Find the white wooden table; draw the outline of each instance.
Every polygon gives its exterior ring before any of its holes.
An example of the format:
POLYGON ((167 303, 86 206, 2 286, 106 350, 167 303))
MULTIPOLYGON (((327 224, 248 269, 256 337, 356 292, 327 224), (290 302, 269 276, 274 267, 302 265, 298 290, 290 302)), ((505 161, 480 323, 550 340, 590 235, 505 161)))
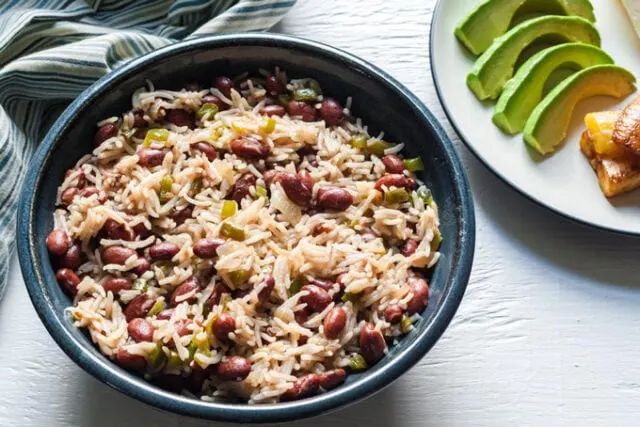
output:
MULTIPOLYGON (((527 201, 492 175, 456 140, 456 144, 466 166, 475 196, 477 219, 477 244, 475 264, 466 296, 451 326, 431 352, 418 365, 391 386, 365 402, 322 417, 291 424, 297 426, 421 426, 640 426, 640 289, 637 240, 602 233, 575 225, 527 201)), ((0 426, 89 426, 93 427, 204 426, 208 423, 161 412, 122 395, 89 376, 62 353, 41 324, 27 296, 16 257, 11 264, 10 286, 0 306, 0 426)), ((379 65, 409 87, 434 111, 455 138, 435 95, 429 68, 428 35, 434 0, 301 0, 276 30, 318 40, 344 49, 379 65)))

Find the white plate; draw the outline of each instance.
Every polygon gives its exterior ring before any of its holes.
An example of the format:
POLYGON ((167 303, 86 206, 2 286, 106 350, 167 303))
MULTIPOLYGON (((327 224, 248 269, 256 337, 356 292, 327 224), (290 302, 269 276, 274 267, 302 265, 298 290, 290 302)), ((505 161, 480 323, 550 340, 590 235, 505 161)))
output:
MULTIPOLYGON (((637 96, 638 92, 623 100, 607 97, 597 97, 580 103, 575 112, 568 137, 561 149, 553 155, 544 159, 534 157, 526 147, 520 134, 513 137, 504 134, 492 123, 493 105, 480 103, 466 85, 466 76, 473 63, 473 58, 457 40, 454 35, 454 29, 458 22, 467 15, 480 0, 440 0, 434 13, 431 30, 431 66, 438 94, 449 119, 466 145, 497 175, 520 192, 546 207, 570 218, 590 225, 618 232, 640 235, 640 190, 608 200, 602 194, 595 174, 579 149, 579 138, 585 128, 583 120, 587 112, 608 109, 620 109, 637 96)), ((603 49, 612 56, 616 63, 629 69, 636 77, 640 79, 640 41, 633 29, 632 25, 619 1, 609 0, 592 0, 597 21, 596 26, 601 35, 603 49)))

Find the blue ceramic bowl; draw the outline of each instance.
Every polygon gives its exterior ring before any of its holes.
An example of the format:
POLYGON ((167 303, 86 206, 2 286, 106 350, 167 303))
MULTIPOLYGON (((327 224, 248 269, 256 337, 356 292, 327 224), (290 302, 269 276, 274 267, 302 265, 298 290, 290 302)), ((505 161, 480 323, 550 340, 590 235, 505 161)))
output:
POLYGON ((135 60, 104 77, 80 95, 57 120, 38 149, 30 165, 18 212, 18 250, 22 272, 32 301, 46 328, 61 348, 82 368, 106 384, 141 401, 171 412, 218 421, 245 422, 274 422, 298 419, 321 414, 356 402, 384 388, 419 361, 436 342, 451 320, 463 296, 469 277, 474 250, 475 228, 472 199, 467 179, 451 142, 435 118, 411 92, 383 71, 356 57, 328 46, 287 36, 264 34, 246 34, 201 38, 172 45, 135 60), (131 93, 151 78, 157 87, 181 87, 187 82, 198 81, 208 85, 214 75, 232 75, 246 70, 269 69, 276 64, 293 76, 308 76, 317 78, 325 92, 343 100, 353 95, 353 113, 369 124, 373 134, 383 129, 391 141, 402 141, 406 144, 405 155, 422 157, 427 170, 419 177, 431 188, 440 209, 441 229, 444 239, 441 258, 430 280, 430 304, 415 329, 390 350, 386 357, 366 372, 349 376, 345 384, 330 392, 296 402, 259 405, 227 404, 210 403, 166 392, 123 370, 100 354, 86 335, 74 327, 64 310, 71 302, 57 285, 44 240, 53 227, 52 215, 57 187, 62 181, 64 173, 83 155, 91 151, 95 123, 102 118, 130 109, 131 93))

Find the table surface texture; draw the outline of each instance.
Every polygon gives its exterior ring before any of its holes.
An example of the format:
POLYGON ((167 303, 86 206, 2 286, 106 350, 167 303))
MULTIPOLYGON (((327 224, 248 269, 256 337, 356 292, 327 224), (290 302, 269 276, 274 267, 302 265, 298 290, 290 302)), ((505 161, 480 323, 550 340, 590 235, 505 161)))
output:
MULTIPOLYGON (((330 426, 404 427, 449 426, 640 426, 640 321, 640 284, 636 268, 640 252, 636 239, 603 233, 570 222, 530 202, 495 177, 461 143, 449 125, 437 98, 429 68, 429 31, 435 0, 300 0, 274 31, 315 39, 350 52, 376 64, 408 86, 442 121, 461 155, 474 191, 477 220, 476 256, 468 289, 454 320, 431 352, 415 367, 390 386, 364 402, 327 415, 289 424, 293 427, 330 426)), ((116 392, 81 370, 59 349, 37 317, 26 292, 17 259, 13 257, 8 290, 0 305, 0 426, 200 427, 211 423, 165 413, 116 392)))

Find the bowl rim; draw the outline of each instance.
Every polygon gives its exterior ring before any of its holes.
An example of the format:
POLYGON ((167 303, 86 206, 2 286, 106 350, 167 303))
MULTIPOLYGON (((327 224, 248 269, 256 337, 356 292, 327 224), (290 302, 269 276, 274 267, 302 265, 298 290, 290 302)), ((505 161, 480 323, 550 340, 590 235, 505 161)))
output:
POLYGON ((258 423, 292 421, 321 414, 356 403, 386 387, 419 361, 438 340, 452 319, 461 301, 469 279, 475 250, 475 216, 469 183, 460 160, 447 134, 427 107, 404 86, 381 69, 349 53, 325 44, 293 36, 261 33, 244 33, 208 36, 175 43, 135 59, 103 77, 80 94, 65 110, 55 122, 35 152, 28 170, 18 208, 17 227, 17 244, 20 265, 29 296, 43 324, 62 350, 85 371, 111 387, 131 397, 160 409, 188 416, 217 421, 258 423), (136 380, 105 357, 94 355, 73 336, 56 313, 46 293, 42 292, 40 283, 44 281, 40 269, 36 267, 38 241, 33 234, 33 220, 36 188, 40 185, 42 169, 72 118, 94 99, 101 96, 106 89, 157 60, 203 48, 212 49, 231 46, 251 46, 286 47, 345 64, 369 76, 396 94, 427 122, 445 153, 443 160, 450 171, 454 184, 453 196, 459 209, 457 219, 459 231, 453 256, 450 285, 444 289, 442 306, 434 313, 431 325, 420 333, 409 346, 382 367, 363 379, 312 398, 286 403, 258 405, 211 403, 167 392, 143 380, 136 380))

